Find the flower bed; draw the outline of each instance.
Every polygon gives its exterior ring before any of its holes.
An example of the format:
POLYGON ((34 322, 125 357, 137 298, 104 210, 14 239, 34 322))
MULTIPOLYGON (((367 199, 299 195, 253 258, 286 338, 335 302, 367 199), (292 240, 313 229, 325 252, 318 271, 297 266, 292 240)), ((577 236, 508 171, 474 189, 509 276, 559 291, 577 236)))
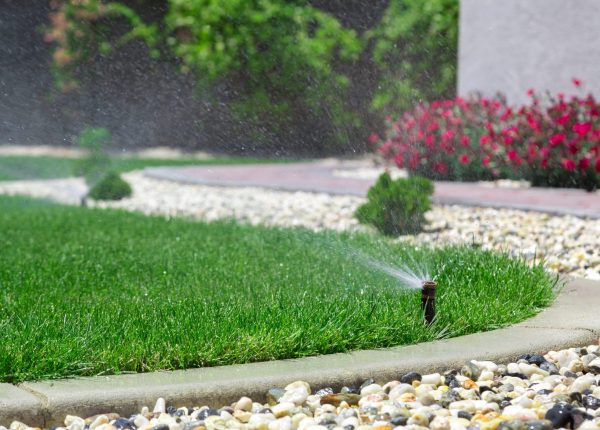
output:
MULTIPOLYGON (((591 94, 567 97, 563 94, 539 94, 530 89, 531 104, 516 107, 508 105, 501 96, 492 99, 477 95, 466 99, 459 97, 455 99, 422 103, 396 120, 388 119, 384 139, 373 133, 370 138, 371 143, 377 143, 382 156, 412 173, 434 179, 464 181, 509 178, 530 180, 534 186, 573 187, 595 190, 600 184, 600 105, 591 94)), ((581 82, 574 78, 573 83, 577 88, 581 88, 581 82)))

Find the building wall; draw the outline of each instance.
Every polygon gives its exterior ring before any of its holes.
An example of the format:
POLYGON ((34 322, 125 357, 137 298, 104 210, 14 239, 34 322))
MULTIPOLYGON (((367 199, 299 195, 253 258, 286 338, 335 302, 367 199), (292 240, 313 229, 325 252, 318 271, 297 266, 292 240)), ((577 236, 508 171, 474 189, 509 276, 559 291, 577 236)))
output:
POLYGON ((574 76, 584 81, 583 91, 591 92, 600 98, 600 0, 461 0, 460 15, 458 93, 463 96, 472 91, 479 91, 487 95, 492 95, 499 91, 506 95, 510 103, 520 103, 528 100, 526 93, 528 88, 571 94, 577 93, 571 81, 574 76))

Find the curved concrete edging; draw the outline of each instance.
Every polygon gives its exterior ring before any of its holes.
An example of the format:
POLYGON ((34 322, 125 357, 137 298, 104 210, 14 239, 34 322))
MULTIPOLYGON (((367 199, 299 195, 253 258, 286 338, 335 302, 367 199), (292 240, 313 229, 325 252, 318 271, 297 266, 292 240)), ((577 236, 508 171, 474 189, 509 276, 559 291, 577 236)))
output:
POLYGON ((115 412, 126 415, 139 411, 143 405, 152 406, 158 397, 164 397, 168 404, 176 406, 203 405, 222 406, 233 402, 245 395, 257 400, 263 400, 268 388, 282 387, 295 380, 305 380, 313 387, 330 386, 334 388, 358 383, 369 377, 382 381, 397 379, 399 375, 410 370, 427 373, 455 368, 472 359, 485 359, 501 362, 507 362, 526 352, 545 352, 549 350, 597 343, 600 330, 600 282, 577 279, 569 281, 553 305, 534 317, 511 327, 444 340, 379 350, 368 350, 296 359, 199 369, 24 383, 18 386, 0 383, 0 424, 8 425, 16 419, 32 426, 46 427, 60 424, 67 414, 85 417, 104 412, 115 412))

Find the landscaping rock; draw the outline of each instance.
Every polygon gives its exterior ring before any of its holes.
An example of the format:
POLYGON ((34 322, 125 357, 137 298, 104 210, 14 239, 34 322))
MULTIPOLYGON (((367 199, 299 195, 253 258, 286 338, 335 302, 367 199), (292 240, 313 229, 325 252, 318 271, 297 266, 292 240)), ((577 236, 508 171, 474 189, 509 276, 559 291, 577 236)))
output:
MULTIPOLYGON (((590 354, 595 355, 599 350, 594 344, 584 348, 572 348, 561 351, 551 351, 544 355, 531 354, 505 366, 490 362, 469 362, 461 369, 421 376, 413 372, 401 376, 403 381, 365 381, 360 394, 346 392, 334 393, 327 387, 313 391, 306 382, 297 381, 281 389, 273 389, 268 393, 273 405, 254 402, 248 396, 218 409, 206 406, 176 409, 173 405, 166 406, 163 399, 158 399, 153 413, 149 415, 147 406, 127 419, 114 414, 99 415, 85 419, 75 416, 67 416, 64 422, 67 430, 89 429, 94 430, 226 430, 422 430, 548 430, 562 428, 587 430, 600 429, 600 379, 590 367, 574 372, 560 365, 576 361, 592 363, 591 357, 583 358, 590 354), (566 370, 560 374, 551 374, 540 367, 549 365, 566 370), (467 377, 475 375, 480 372, 478 383, 467 377), (512 375, 510 370, 520 370, 519 376, 512 375), (460 384, 455 389, 448 386, 456 383, 460 384)), ((16 430, 31 430, 26 424, 14 421, 9 428, 16 430)))

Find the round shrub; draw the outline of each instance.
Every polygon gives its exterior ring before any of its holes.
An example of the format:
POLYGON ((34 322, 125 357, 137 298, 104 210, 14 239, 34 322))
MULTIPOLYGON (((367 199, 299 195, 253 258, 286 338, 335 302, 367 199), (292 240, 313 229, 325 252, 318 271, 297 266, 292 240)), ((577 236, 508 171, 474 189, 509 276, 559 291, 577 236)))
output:
POLYGON ((109 172, 98 182, 91 188, 88 194, 89 197, 95 200, 119 200, 131 196, 132 192, 130 185, 115 172, 109 172))
POLYGON ((420 177, 400 178, 393 181, 388 172, 384 172, 378 179, 375 185, 370 188, 367 195, 368 201, 357 209, 355 216, 361 223, 374 225, 380 232, 386 235, 412 234, 420 231, 425 221, 424 215, 430 208, 430 196, 433 192, 433 185, 431 181, 425 178, 420 177))

